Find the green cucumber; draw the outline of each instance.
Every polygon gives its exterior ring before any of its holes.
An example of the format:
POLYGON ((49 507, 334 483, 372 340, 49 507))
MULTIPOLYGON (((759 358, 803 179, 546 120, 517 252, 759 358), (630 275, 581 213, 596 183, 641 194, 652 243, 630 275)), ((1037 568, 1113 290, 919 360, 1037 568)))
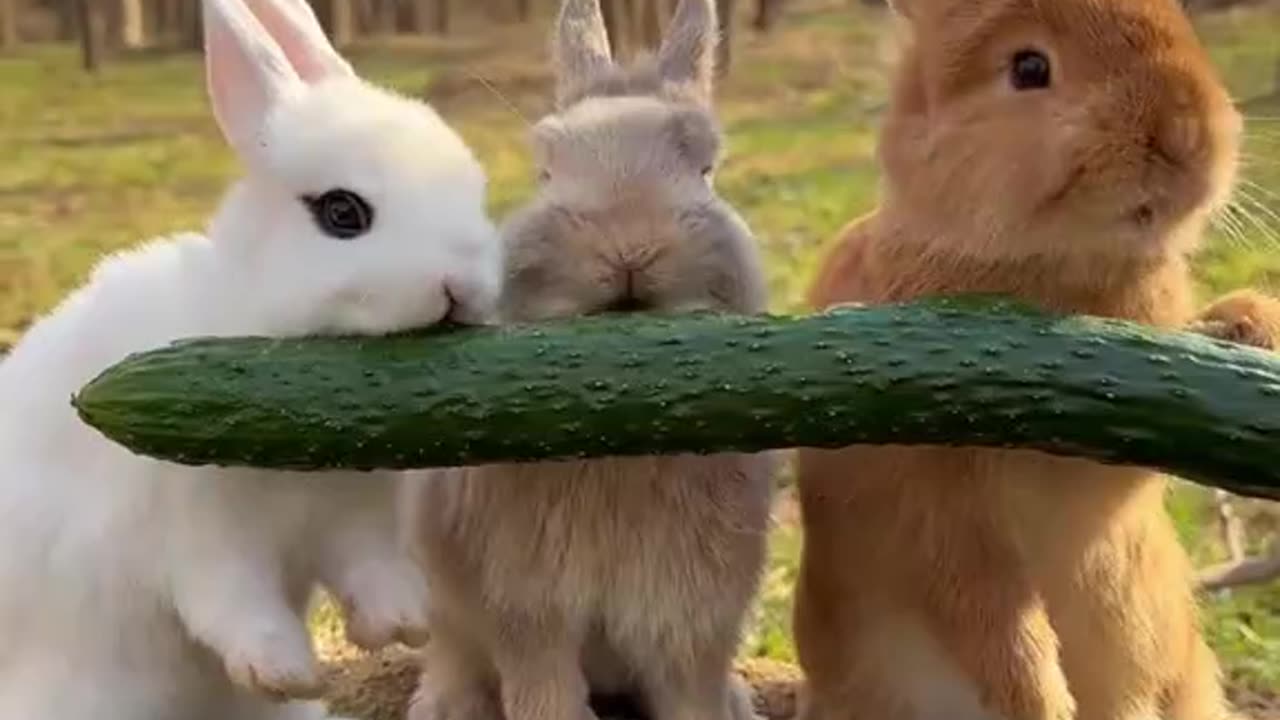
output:
POLYGON ((802 318, 723 316, 605 316, 506 328, 443 328, 376 338, 193 339, 129 357, 90 382, 72 401, 84 421, 135 452, 174 462, 296 470, 441 467, 500 462, 880 444, 1023 448, 1117 464, 1146 466, 1246 495, 1280 498, 1280 357, 1187 333, 1164 333, 1130 323, 1086 317, 1057 317, 993 298, 955 298, 844 310, 802 318))

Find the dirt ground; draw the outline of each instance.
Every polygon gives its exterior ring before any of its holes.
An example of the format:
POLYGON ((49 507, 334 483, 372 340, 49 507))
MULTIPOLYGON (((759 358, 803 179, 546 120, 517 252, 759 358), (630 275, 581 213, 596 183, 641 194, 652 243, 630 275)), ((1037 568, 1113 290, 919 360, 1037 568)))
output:
MULTIPOLYGON (((379 654, 353 657, 329 665, 329 700, 332 711, 337 714, 368 720, 403 720, 405 709, 417 683, 418 667, 412 654, 404 650, 396 649, 379 654)), ((781 664, 763 661, 743 663, 738 669, 756 690, 756 708, 766 720, 788 720, 794 717, 796 709, 796 687, 799 675, 795 668, 781 664)), ((1280 697, 1267 698, 1254 694, 1235 693, 1233 697, 1239 711, 1252 720, 1280 720, 1280 697)), ((615 718, 611 720, 635 720, 631 718, 615 718)))

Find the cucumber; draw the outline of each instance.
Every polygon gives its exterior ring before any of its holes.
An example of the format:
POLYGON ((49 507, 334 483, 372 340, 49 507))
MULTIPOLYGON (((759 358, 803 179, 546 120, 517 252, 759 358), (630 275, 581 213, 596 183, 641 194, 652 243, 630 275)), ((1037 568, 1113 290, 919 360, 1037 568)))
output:
POLYGON ((193 339, 129 357, 88 383, 72 401, 83 421, 135 452, 178 463, 302 470, 442 467, 520 461, 882 444, 1025 448, 1108 463, 1149 467, 1245 495, 1280 499, 1280 356, 1186 333, 1163 333, 1131 323, 1087 317, 1055 317, 1000 299, 970 297, 842 310, 801 318, 723 316, 605 316, 505 328, 442 328, 377 338, 193 339))

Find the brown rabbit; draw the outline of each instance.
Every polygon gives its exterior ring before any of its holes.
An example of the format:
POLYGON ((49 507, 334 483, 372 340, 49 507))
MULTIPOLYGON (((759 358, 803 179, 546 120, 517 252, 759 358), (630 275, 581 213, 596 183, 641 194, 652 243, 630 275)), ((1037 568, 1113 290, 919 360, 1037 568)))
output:
MULTIPOLYGON (((1224 202, 1234 181, 1241 121, 1175 0, 896 0, 911 35, 895 81, 879 150, 885 178, 881 208, 848 228, 811 289, 814 306, 885 302, 964 292, 1011 294, 1054 311, 1126 318, 1166 328, 1184 327, 1193 317, 1188 259, 1210 214, 1224 202)), ((1153 472, 1019 451, 909 447, 852 447, 797 455, 805 540, 795 619, 799 656, 808 679, 804 717, 879 720, 1154 720, 1216 720, 1227 716, 1215 659, 1200 636, 1189 563, 1162 506, 1166 482, 1153 472)))
MULTIPOLYGON (((756 590, 764 556, 774 460, 768 454, 611 459, 446 470, 418 486, 411 505, 424 564, 433 583, 426 670, 409 716, 414 720, 577 720, 594 717, 588 695, 629 694, 653 720, 742 720, 753 716, 748 689, 730 673, 742 623, 756 590)), ((716 21, 713 0, 682 0, 658 55, 627 69, 613 65, 597 0, 567 0, 560 17, 556 57, 559 74, 557 113, 537 123, 533 135, 541 183, 540 195, 506 222, 507 277, 501 309, 504 321, 527 321, 627 310, 669 313, 701 309, 756 313, 766 308, 766 291, 757 252, 748 228, 716 195, 709 179, 720 145, 710 106, 716 21)))

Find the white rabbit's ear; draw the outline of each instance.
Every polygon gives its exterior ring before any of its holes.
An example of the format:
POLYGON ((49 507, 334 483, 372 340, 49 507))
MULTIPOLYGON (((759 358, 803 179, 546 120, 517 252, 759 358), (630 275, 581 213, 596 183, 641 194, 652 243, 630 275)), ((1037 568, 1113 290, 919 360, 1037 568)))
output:
POLYGON ((246 0, 248 7, 283 51, 295 70, 304 82, 316 83, 333 76, 355 76, 351 64, 334 49, 325 34, 314 12, 306 0, 246 0))
POLYGON ((700 99, 710 103, 714 77, 716 49, 720 39, 715 0, 680 0, 674 16, 658 55, 660 72, 665 81, 687 87, 700 99))
POLYGON ((268 114, 280 99, 302 88, 301 80, 284 53, 241 0, 203 0, 203 15, 207 84, 215 118, 228 142, 244 159, 252 158, 260 152, 260 134, 268 114))
POLYGON ((601 0, 564 0, 558 22, 554 50, 557 80, 557 96, 562 99, 612 66, 612 53, 600 4, 601 0))

